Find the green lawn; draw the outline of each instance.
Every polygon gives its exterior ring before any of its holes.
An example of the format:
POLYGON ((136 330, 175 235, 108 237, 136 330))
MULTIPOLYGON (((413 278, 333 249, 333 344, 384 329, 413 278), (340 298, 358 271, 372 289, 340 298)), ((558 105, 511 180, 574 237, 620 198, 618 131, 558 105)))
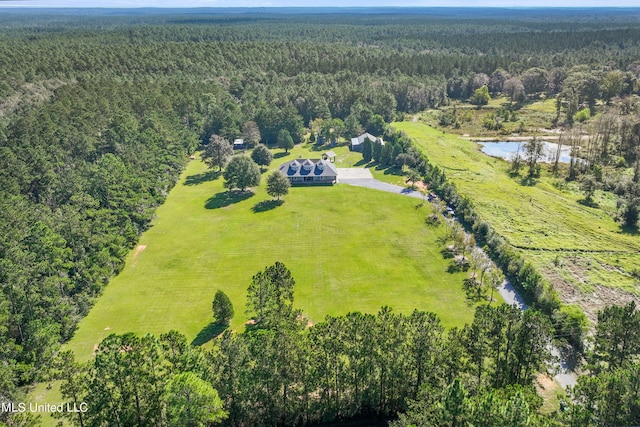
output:
POLYGON ((421 123, 402 122, 393 124, 397 129, 406 131, 426 153, 432 163, 444 167, 448 178, 456 184, 460 192, 471 197, 479 214, 512 244, 520 248, 525 254, 556 287, 565 301, 581 303, 585 308, 592 298, 594 303, 613 303, 617 297, 603 293, 603 288, 617 288, 636 294, 640 293, 640 283, 629 273, 640 264, 640 236, 636 233, 624 233, 611 216, 615 209, 615 198, 600 192, 595 196, 599 206, 595 208, 579 203, 583 197, 575 187, 546 174, 533 185, 525 185, 520 178, 512 178, 507 174, 507 162, 489 157, 480 152, 475 143, 443 132, 421 123), (582 293, 569 295, 567 290, 578 288, 582 293), (589 294, 598 290, 597 296, 589 294))
MULTIPOLYGON (((446 274, 447 263, 442 257, 436 239, 444 230, 428 228, 424 223, 428 207, 416 208, 417 199, 342 184, 331 187, 293 187, 282 205, 269 210, 253 212, 260 202, 269 199, 263 187, 257 188, 254 195, 231 199, 222 186, 222 177, 215 178, 198 159, 190 163, 163 206, 158 209, 156 222, 141 238, 137 249, 132 251, 121 274, 113 279, 86 318, 82 320, 74 337, 67 345, 82 360, 88 359, 97 343, 111 333, 133 332, 158 334, 173 329, 179 330, 192 339, 211 322, 211 302, 217 289, 223 290, 232 300, 236 314, 231 327, 241 331, 247 318, 244 313, 246 290, 254 274, 277 261, 285 262, 296 280, 295 303, 314 322, 322 321, 325 315, 341 315, 350 311, 377 312, 383 304, 408 314, 415 308, 437 312, 446 326, 460 326, 472 319, 473 308, 467 304, 461 286, 465 273, 446 274)), ((361 156, 338 146, 338 167, 357 165, 361 156)), ((299 156, 308 156, 311 147, 297 147, 286 156, 279 156, 274 165, 299 156)), ((376 176, 385 176, 383 171, 375 171, 376 176)), ((388 180, 399 178, 386 174, 388 180)))

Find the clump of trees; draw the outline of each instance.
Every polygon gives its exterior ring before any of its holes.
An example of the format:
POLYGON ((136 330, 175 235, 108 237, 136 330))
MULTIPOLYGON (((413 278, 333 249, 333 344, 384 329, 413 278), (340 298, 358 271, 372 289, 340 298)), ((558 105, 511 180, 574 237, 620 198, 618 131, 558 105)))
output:
POLYGON ((639 356, 640 352, 640 314, 634 302, 621 306, 609 306, 599 312, 593 343, 593 349, 587 352, 588 368, 587 372, 578 378, 578 383, 571 392, 571 400, 563 403, 563 416, 566 424, 579 427, 586 426, 633 425, 640 423, 640 414, 637 410, 639 394, 637 385, 640 372, 639 356))

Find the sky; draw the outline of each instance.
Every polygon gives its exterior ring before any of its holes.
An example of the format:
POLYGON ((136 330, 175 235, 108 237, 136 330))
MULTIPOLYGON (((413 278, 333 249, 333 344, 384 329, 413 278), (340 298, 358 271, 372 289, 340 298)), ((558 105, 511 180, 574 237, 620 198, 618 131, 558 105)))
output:
POLYGON ((116 8, 151 7, 165 8, 204 7, 368 7, 385 6, 408 7, 504 7, 508 8, 521 7, 640 7, 640 0, 491 0, 330 0, 0 0, 0 8, 7 7, 67 7, 76 8, 93 7, 116 8))

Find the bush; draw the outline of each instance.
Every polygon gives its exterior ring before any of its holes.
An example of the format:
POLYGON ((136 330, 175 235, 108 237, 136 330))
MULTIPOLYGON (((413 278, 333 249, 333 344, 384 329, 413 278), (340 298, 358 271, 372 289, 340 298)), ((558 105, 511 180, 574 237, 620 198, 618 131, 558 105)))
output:
POLYGON ((583 338, 588 326, 588 321, 585 314, 578 306, 572 305, 564 305, 553 313, 552 319, 556 333, 556 336, 566 338, 568 342, 576 348, 581 351, 583 350, 583 338))
POLYGON ((576 113, 574 117, 575 121, 582 123, 589 119, 591 116, 590 109, 588 108, 584 108, 576 113))

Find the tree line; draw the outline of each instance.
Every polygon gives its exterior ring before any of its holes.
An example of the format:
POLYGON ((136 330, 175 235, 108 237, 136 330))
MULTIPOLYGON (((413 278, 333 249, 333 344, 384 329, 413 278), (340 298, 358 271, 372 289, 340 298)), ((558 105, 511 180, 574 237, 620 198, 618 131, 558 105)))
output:
MULTIPOLYGON (((264 425, 299 425, 364 416, 387 418, 408 410, 411 420, 418 404, 428 396, 431 425, 444 425, 445 420, 456 415, 447 403, 452 392, 516 406, 527 421, 516 425, 538 425, 536 411, 541 403, 532 386, 532 378, 546 366, 552 327, 546 317, 535 311, 523 311, 508 305, 478 307, 473 322, 462 328, 445 329, 435 314, 416 310, 409 315, 395 313, 385 306, 376 314, 351 313, 337 317, 328 316, 324 321, 310 326, 303 313, 294 306, 295 279, 285 265, 278 262, 255 274, 247 290, 247 315, 254 320, 241 332, 226 331, 214 341, 211 350, 190 346, 183 335, 173 331, 159 336, 110 335, 98 347, 92 361, 78 364, 69 353, 61 353, 52 375, 62 380, 63 397, 71 402, 87 402, 88 412, 63 415, 75 425, 183 425, 185 415, 203 401, 213 409, 198 416, 217 416, 216 421, 235 426, 264 425), (192 389, 194 400, 178 405, 174 391, 192 389)), ((200 419, 189 425, 202 425, 205 420, 200 419)), ((499 412, 500 406, 489 410, 499 412)))
POLYGON ((392 426, 596 426, 637 424, 637 374, 640 351, 639 327, 640 314, 633 303, 623 307, 607 307, 598 314, 599 320, 588 357, 588 369, 556 412, 546 415, 538 413, 542 402, 533 385, 534 376, 549 369, 549 347, 552 327, 546 316, 534 310, 523 311, 508 305, 478 307, 471 325, 445 330, 435 314, 416 310, 408 315, 397 314, 385 306, 376 314, 351 313, 337 317, 328 316, 323 322, 309 326, 302 313, 293 306, 295 281, 285 266, 279 262, 255 274, 247 290, 248 314, 256 321, 241 332, 226 331, 214 340, 211 350, 190 346, 184 336, 174 331, 159 336, 111 335, 99 345, 91 362, 77 363, 69 351, 60 354, 50 375, 61 380, 63 397, 71 403, 87 402, 88 412, 62 414, 74 425, 204 425, 209 422, 232 426, 285 425, 307 425, 321 422, 356 419, 389 419, 392 426), (180 400, 181 393, 189 393, 190 400, 180 400))

